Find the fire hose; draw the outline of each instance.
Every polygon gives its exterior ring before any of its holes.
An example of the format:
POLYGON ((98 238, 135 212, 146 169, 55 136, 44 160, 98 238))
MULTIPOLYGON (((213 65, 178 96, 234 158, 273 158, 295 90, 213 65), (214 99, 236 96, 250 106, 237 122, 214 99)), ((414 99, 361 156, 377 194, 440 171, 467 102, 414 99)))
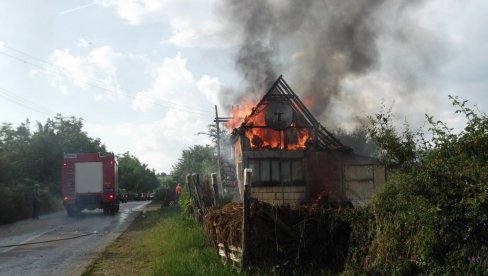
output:
POLYGON ((92 235, 97 234, 97 230, 93 232, 87 233, 76 236, 64 238, 55 239, 43 241, 35 242, 22 243, 18 244, 4 245, 0 245, 0 248, 5 248, 23 246, 36 244, 40 244, 53 242, 67 240, 75 239, 92 235))

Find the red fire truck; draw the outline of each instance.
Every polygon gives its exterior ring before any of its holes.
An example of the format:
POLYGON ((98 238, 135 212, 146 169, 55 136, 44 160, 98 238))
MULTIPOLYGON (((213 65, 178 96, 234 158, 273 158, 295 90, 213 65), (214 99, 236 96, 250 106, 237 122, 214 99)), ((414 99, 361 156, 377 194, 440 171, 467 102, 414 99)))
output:
POLYGON ((85 209, 93 210, 97 208, 103 209, 105 214, 113 214, 117 213, 119 209, 118 190, 118 167, 113 153, 65 153, 62 165, 61 188, 63 203, 67 211, 68 216, 75 216, 85 209))

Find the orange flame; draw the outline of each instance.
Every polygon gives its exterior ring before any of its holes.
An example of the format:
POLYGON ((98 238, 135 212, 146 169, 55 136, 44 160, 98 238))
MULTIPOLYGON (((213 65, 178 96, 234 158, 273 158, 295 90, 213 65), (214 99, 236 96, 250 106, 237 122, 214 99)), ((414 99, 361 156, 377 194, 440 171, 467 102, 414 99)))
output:
POLYGON ((295 144, 288 144, 288 150, 303 150, 307 148, 308 144, 312 141, 312 137, 310 129, 306 128, 295 128, 291 130, 293 130, 296 132, 296 136, 297 140, 295 144))
POLYGON ((309 108, 313 106, 315 102, 314 98, 311 96, 306 96, 301 98, 302 102, 305 106, 309 108))
POLYGON ((270 149, 275 150, 305 150, 312 140, 311 130, 307 128, 297 128, 295 122, 292 122, 290 127, 280 131, 269 128, 266 124, 265 117, 265 111, 267 106, 264 102, 261 106, 259 110, 255 110, 250 102, 246 102, 242 108, 232 110, 232 120, 225 124, 229 128, 239 127, 245 121, 245 128, 244 135, 249 141, 250 146, 252 150, 270 149), (253 111, 254 111, 253 117, 249 117, 253 111))
POLYGON ((284 149, 284 142, 283 133, 267 128, 247 128, 245 132, 245 136, 249 139, 250 145, 252 150, 261 149, 284 149))
POLYGON ((266 124, 265 117, 265 112, 267 105, 263 104, 261 110, 256 110, 252 117, 247 118, 245 134, 249 141, 252 150, 266 149, 295 150, 302 150, 306 149, 309 142, 312 138, 310 130, 306 128, 296 128, 294 121, 289 128, 280 131, 269 128, 266 124))
POLYGON ((240 126, 248 115, 251 114, 254 104, 247 100, 243 100, 240 105, 232 108, 230 112, 231 112, 231 120, 227 121, 225 125, 227 128, 231 130, 240 126))

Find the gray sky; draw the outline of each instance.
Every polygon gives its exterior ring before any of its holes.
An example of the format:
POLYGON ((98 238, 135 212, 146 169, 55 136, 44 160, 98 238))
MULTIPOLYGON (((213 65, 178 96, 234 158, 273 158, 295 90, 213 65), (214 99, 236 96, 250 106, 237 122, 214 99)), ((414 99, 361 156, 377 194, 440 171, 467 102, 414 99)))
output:
MULTIPOLYGON (((84 118, 86 132, 92 137, 100 137, 110 151, 117 153, 129 151, 157 171, 169 172, 182 150, 196 144, 210 143, 207 137, 195 135, 212 122, 215 103, 221 108, 238 103, 236 95, 221 95, 230 91, 225 87, 240 89, 245 83, 235 66, 234 58, 242 42, 242 28, 231 17, 222 16, 222 4, 216 0, 106 0, 84 1, 57 0, 45 1, 0 1, 0 121, 17 125, 27 119, 43 122, 57 113, 84 118)), ((487 97, 488 79, 488 0, 431 0, 402 14, 400 20, 395 13, 378 13, 376 23, 381 25, 381 33, 376 38, 378 61, 375 67, 360 75, 345 75, 337 95, 332 98, 328 112, 316 115, 327 126, 353 127, 356 115, 375 113, 382 101, 391 106, 399 120, 408 119, 414 126, 422 123, 425 112, 431 114, 455 127, 461 126, 461 121, 454 116, 447 94, 456 95, 477 105, 482 112, 488 111, 487 97)), ((298 95, 307 94, 302 83, 308 77, 300 73, 299 60, 310 53, 303 45, 286 39, 286 31, 276 50, 276 58, 282 66, 277 73, 283 75, 298 95)), ((269 0, 278 8, 281 1, 269 0)))

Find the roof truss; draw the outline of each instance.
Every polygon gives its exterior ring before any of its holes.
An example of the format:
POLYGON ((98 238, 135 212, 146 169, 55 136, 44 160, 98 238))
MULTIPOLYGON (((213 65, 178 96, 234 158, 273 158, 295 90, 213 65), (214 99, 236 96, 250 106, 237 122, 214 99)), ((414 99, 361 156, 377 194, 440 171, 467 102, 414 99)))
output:
POLYGON ((274 83, 253 110, 250 115, 246 118, 241 126, 245 128, 249 119, 259 111, 260 111, 262 107, 268 103, 277 101, 281 102, 285 102, 289 104, 295 112, 296 116, 299 117, 294 119, 303 122, 308 128, 312 129, 314 138, 315 145, 318 150, 334 150, 349 151, 352 149, 342 144, 337 138, 336 138, 323 126, 319 123, 285 81, 281 75, 274 83))

